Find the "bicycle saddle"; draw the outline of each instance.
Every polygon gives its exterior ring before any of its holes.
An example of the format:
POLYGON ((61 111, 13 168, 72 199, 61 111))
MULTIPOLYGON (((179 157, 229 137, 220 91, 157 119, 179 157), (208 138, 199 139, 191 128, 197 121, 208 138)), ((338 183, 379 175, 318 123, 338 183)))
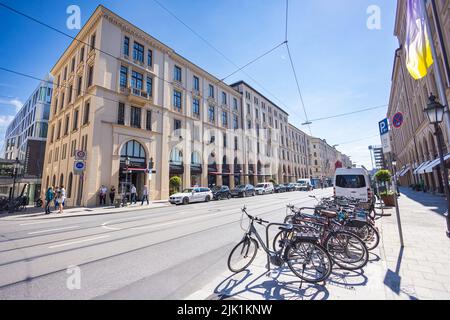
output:
POLYGON ((325 210, 321 210, 321 214, 329 218, 333 218, 337 217, 337 213, 333 211, 325 210))

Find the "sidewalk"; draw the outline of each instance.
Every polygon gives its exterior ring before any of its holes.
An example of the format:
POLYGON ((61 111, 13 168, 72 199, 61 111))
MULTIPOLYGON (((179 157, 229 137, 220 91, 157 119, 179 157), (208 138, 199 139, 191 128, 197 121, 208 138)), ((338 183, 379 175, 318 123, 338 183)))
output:
MULTIPOLYGON (((171 206, 167 200, 163 200, 161 201, 152 201, 149 205, 145 205, 141 206, 139 202, 137 204, 129 205, 126 207, 115 208, 114 206, 87 208, 89 207, 76 207, 64 209, 64 213, 61 215, 56 215, 59 216, 65 217, 84 216, 89 215, 112 214, 130 211, 136 211, 154 209, 158 208, 171 206)), ((48 215, 44 214, 45 208, 28 207, 26 211, 17 212, 13 213, 0 213, 0 221, 11 220, 19 220, 29 218, 34 218, 38 217, 43 218, 54 218, 56 214, 57 210, 52 207, 52 214, 48 215)))
POLYGON ((256 259, 247 271, 234 275, 227 271, 208 285, 186 299, 202 299, 285 300, 361 300, 426 299, 441 299, 450 300, 450 240, 446 236, 446 223, 443 213, 446 207, 445 198, 403 189, 399 204, 404 236, 405 246, 401 251, 395 212, 394 208, 385 210, 386 214, 391 212, 392 216, 380 218, 377 222, 381 237, 380 245, 370 253, 370 261, 363 271, 349 271, 334 269, 333 273, 324 286, 302 283, 286 268, 273 268, 268 275, 266 267, 266 254, 260 250, 256 259))

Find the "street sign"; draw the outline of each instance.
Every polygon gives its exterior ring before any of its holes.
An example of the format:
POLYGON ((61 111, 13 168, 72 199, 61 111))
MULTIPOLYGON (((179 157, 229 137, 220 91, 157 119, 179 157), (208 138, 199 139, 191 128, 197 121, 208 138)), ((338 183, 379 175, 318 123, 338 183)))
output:
POLYGON ((389 134, 385 134, 381 136, 381 140, 383 149, 383 153, 390 153, 391 151, 390 136, 389 134))
POLYGON ((74 164, 74 174, 82 174, 85 170, 85 166, 86 168, 84 161, 75 161, 74 164))
POLYGON ((380 134, 381 136, 385 134, 389 133, 389 127, 388 120, 387 118, 379 122, 379 126, 380 134))
POLYGON ((403 113, 399 112, 395 114, 392 121, 393 126, 398 129, 399 128, 401 127, 404 121, 403 113))
POLYGON ((84 160, 82 161, 86 160, 87 156, 87 155, 86 151, 80 150, 76 150, 75 153, 75 160, 79 161, 80 160, 84 160))

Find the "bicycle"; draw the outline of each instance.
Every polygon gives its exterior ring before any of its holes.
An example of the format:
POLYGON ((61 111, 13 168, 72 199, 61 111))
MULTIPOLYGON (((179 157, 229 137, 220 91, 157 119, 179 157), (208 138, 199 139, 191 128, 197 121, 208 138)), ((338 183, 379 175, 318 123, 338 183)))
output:
POLYGON ((256 257, 260 245, 267 255, 268 261, 267 267, 270 271, 270 264, 280 267, 287 263, 290 270, 298 277, 304 281, 310 283, 316 283, 324 281, 328 278, 332 271, 332 259, 328 253, 317 241, 314 237, 303 236, 298 235, 294 238, 294 226, 290 224, 271 223, 256 217, 249 215, 245 207, 242 209, 241 228, 244 213, 250 221, 249 225, 242 240, 233 248, 228 258, 228 268, 234 273, 238 273, 247 269, 252 263, 256 257), (282 232, 286 234, 286 238, 282 241, 280 250, 271 251, 269 248, 269 229, 274 226, 278 226, 282 232), (255 227, 255 222, 266 227, 266 241, 265 244, 255 227))
MULTIPOLYGON (((363 240, 353 233, 343 230, 332 221, 337 217, 337 212, 322 210, 322 216, 310 215, 301 212, 306 209, 315 210, 317 208, 301 208, 296 210, 293 206, 287 206, 294 214, 286 217, 285 222, 295 224, 294 232, 302 233, 302 228, 306 227, 314 231, 318 234, 316 241, 325 248, 331 257, 333 262, 345 270, 357 270, 363 268, 368 263, 369 255, 367 247, 363 240)), ((276 250, 282 240, 286 237, 286 233, 281 231, 275 237, 273 243, 274 250, 276 250)))

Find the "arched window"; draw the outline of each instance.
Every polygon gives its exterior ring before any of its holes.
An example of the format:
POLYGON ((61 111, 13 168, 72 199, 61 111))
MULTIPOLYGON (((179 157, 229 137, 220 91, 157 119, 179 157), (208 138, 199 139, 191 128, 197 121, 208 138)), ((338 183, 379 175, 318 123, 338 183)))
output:
POLYGON ((175 163, 182 163, 183 161, 183 156, 182 151, 174 147, 171 152, 170 157, 170 162, 175 163))
POLYGON ((56 187, 56 175, 54 175, 52 181, 52 186, 55 187, 56 187))
POLYGON ((72 187, 73 177, 73 173, 70 173, 69 176, 67 186, 67 194, 68 198, 71 198, 72 192, 72 187))
POLYGON ((130 167, 135 168, 147 168, 146 161, 146 153, 144 147, 140 143, 135 140, 131 140, 124 144, 120 153, 121 159, 120 157, 121 165, 124 165, 127 157, 129 158, 130 163, 130 167))
POLYGON ((64 185, 64 176, 62 173, 60 176, 59 185, 60 187, 64 185))

